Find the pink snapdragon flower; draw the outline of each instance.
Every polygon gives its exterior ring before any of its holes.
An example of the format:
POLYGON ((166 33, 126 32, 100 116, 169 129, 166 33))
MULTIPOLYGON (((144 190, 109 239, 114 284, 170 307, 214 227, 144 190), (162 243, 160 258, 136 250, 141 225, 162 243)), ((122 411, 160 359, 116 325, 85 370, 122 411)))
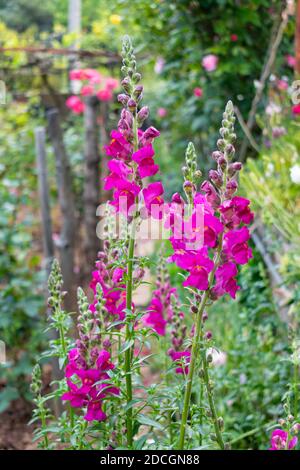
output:
POLYGON ((189 275, 185 281, 183 282, 183 286, 187 286, 194 287, 200 290, 208 290, 208 275, 212 270, 214 266, 213 261, 208 258, 205 250, 197 251, 199 252, 174 253, 172 260, 181 268, 188 271, 189 275))
POLYGON ((151 302, 147 310, 147 314, 143 318, 143 324, 154 329, 158 335, 163 336, 166 334, 166 326, 167 322, 164 318, 163 313, 163 307, 162 303, 159 298, 154 297, 151 302))
POLYGON ((104 148, 107 155, 112 157, 119 158, 125 161, 129 161, 131 157, 132 148, 132 144, 126 140, 122 133, 118 131, 114 130, 111 133, 111 137, 112 139, 109 145, 106 145, 104 148))
POLYGON ((216 70, 218 63, 219 60, 217 56, 213 54, 209 54, 205 56, 204 56, 202 60, 202 65, 207 72, 211 72, 215 70, 216 70))
POLYGON ((116 191, 114 192, 113 199, 110 204, 115 207, 117 211, 125 215, 133 214, 131 213, 135 205, 136 199, 141 190, 141 188, 135 183, 120 179, 116 186, 116 191))
POLYGON ((111 159, 107 165, 111 173, 103 179, 105 180, 104 190, 109 190, 117 188, 121 185, 124 180, 127 180, 128 176, 132 174, 133 170, 121 160, 115 159, 111 159))
POLYGON ((164 203, 163 196, 164 190, 163 186, 161 182, 157 182, 153 183, 149 183, 148 187, 143 189, 143 194, 145 205, 149 215, 155 218, 161 219, 163 215, 161 207, 164 203))
POLYGON ((153 158, 154 154, 154 150, 151 144, 142 147, 137 151, 132 154, 132 160, 138 164, 138 169, 141 179, 151 176, 155 175, 159 170, 159 166, 155 164, 153 158))
POLYGON ((236 265, 232 262, 228 262, 218 267, 216 271, 216 283, 212 291, 218 297, 222 296, 224 293, 228 293, 234 300, 236 296, 236 292, 241 288, 237 284, 236 280, 234 278, 238 273, 236 265))
POLYGON ((234 261, 238 264, 246 264, 252 256, 252 252, 251 248, 249 248, 247 243, 250 237, 249 229, 243 226, 242 228, 233 230, 226 233, 224 237, 224 252, 230 260, 234 261))
POLYGON ((190 362, 191 352, 186 350, 187 351, 176 351, 173 349, 169 349, 168 353, 172 360, 178 365, 175 370, 176 373, 181 374, 188 374, 188 367, 190 362))
POLYGON ((221 205, 219 209, 221 214, 221 219, 228 227, 233 228, 237 227, 241 223, 249 224, 253 221, 254 215, 250 210, 250 201, 242 197, 236 196, 231 199, 227 200, 221 205))
POLYGON ((271 448, 268 450, 291 450, 296 447, 296 446, 298 442, 298 438, 295 436, 289 440, 288 441, 289 437, 288 432, 287 432, 281 429, 276 429, 272 432, 271 441, 271 448))

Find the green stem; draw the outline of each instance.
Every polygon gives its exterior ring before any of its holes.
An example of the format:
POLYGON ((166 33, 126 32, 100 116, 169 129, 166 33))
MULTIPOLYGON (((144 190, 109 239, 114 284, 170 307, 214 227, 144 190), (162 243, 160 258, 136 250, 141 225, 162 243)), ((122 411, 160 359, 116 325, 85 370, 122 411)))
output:
POLYGON ((202 316, 205 306, 208 295, 208 291, 205 291, 203 296, 197 313, 196 322, 195 334, 194 334, 191 353, 191 357, 187 379, 185 391, 184 402, 181 422, 180 431, 179 443, 178 448, 180 450, 184 449, 184 444, 186 428, 189 410, 193 379, 198 352, 200 348, 200 337, 202 320, 202 316))
POLYGON ((184 449, 185 434, 189 410, 192 387, 194 374, 198 353, 200 349, 202 329, 202 315, 208 298, 209 290, 213 283, 214 279, 215 272, 219 264, 220 260, 223 241, 223 234, 220 238, 217 252, 214 261, 214 267, 209 276, 209 288, 204 293, 201 300, 197 314, 196 319, 196 326, 192 344, 191 357, 186 385, 183 408, 181 424, 180 428, 179 447, 180 450, 184 449))
MULTIPOLYGON (((131 232, 128 249, 127 273, 126 292, 126 309, 132 311, 132 301, 133 279, 133 264, 135 241, 135 234, 136 228, 135 219, 136 215, 134 215, 132 223, 131 232)), ((131 363, 133 355, 133 348, 131 347, 125 351, 125 361, 124 365, 126 384, 127 405, 131 402, 133 397, 132 388, 131 363)), ((126 413, 127 442, 128 448, 132 448, 133 440, 133 415, 132 406, 129 406, 126 413)), ((138 151, 138 129, 136 115, 133 121, 134 145, 134 151, 138 151)), ((126 320, 126 325, 125 339, 127 343, 131 340, 132 332, 130 321, 126 320)))
POLYGON ((217 441, 221 449, 224 450, 225 447, 220 428, 218 421, 218 417, 214 401, 213 394, 212 386, 209 378, 208 363, 206 355, 206 350, 204 347, 202 354, 203 373, 203 377, 207 393, 208 400, 211 413, 217 441))
POLYGON ((295 363, 294 366, 294 378, 293 382, 294 388, 294 417, 297 422, 298 419, 298 396, 299 392, 298 387, 298 367, 299 367, 297 363, 295 363))
MULTIPOLYGON (((134 249, 135 239, 131 237, 129 243, 128 256, 127 273, 126 296, 126 309, 131 311, 132 307, 132 275, 133 263, 134 249)), ((132 388, 131 365, 131 348, 128 348, 125 352, 125 368, 126 386, 127 404, 132 401, 132 388)), ((133 438, 132 413, 132 408, 131 406, 127 409, 126 416, 127 438, 127 443, 129 448, 132 448, 133 438)), ((129 342, 131 338, 131 330, 129 320, 126 323, 126 328, 125 339, 129 342)))

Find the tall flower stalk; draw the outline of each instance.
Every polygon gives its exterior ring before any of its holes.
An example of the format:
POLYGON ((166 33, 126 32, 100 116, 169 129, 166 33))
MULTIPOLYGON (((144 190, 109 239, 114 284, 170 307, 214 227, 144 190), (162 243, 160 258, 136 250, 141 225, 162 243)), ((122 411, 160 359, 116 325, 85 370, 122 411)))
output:
POLYGON ((200 373, 206 392, 214 433, 213 437, 221 449, 226 448, 222 435, 223 419, 218 415, 214 399, 213 387, 209 372, 209 364, 212 358, 207 352, 208 344, 211 338, 211 332, 204 332, 204 322, 207 317, 204 309, 223 294, 228 293, 234 298, 239 287, 236 283, 237 264, 245 264, 252 255, 251 251, 246 244, 250 234, 246 227, 239 227, 244 223, 251 223, 253 216, 249 209, 249 201, 234 195, 238 187, 236 176, 237 172, 241 170, 241 164, 237 162, 231 162, 235 152, 233 145, 235 139, 234 128, 234 116, 232 103, 228 102, 224 113, 220 131, 221 137, 217 142, 218 150, 212 153, 212 157, 217 163, 217 169, 209 171, 209 181, 204 181, 201 186, 201 193, 196 192, 198 180, 201 175, 197 169, 196 156, 193 144, 189 145, 186 156, 186 165, 183 169, 185 180, 183 187, 190 207, 189 213, 190 229, 189 239, 178 240, 173 236, 171 240, 174 250, 172 258, 178 266, 188 271, 189 275, 182 285, 194 289, 194 299, 191 306, 191 312, 195 314, 194 331, 191 350, 187 356, 188 372, 186 382, 178 448, 182 450, 185 446, 185 436, 190 410, 192 388, 197 367, 200 373), (201 245, 197 246, 196 234, 199 230, 199 222, 196 217, 197 207, 201 205, 204 212, 203 217, 203 239, 201 245), (192 249, 187 247, 188 242, 194 242, 192 249))
POLYGON ((121 70, 124 76, 121 83, 124 90, 118 97, 118 101, 123 105, 117 131, 112 131, 112 141, 106 148, 107 155, 114 158, 108 163, 110 172, 105 183, 105 189, 114 189, 112 204, 116 210, 125 216, 130 224, 126 269, 126 290, 125 347, 124 371, 126 386, 126 397, 127 401, 126 412, 127 446, 132 449, 133 439, 133 421, 132 400, 133 396, 132 375, 132 365, 134 342, 134 326, 136 321, 132 299, 134 282, 133 281, 134 255, 136 232, 136 227, 140 220, 139 206, 143 199, 148 210, 152 209, 151 205, 156 203, 156 198, 164 192, 161 183, 151 183, 146 188, 142 179, 156 174, 160 168, 154 162, 154 151, 151 142, 160 134, 155 128, 151 127, 142 132, 140 128, 149 115, 149 110, 147 106, 140 107, 143 94, 143 86, 139 83, 142 75, 136 71, 136 61, 130 39, 127 35, 123 41, 123 47, 122 51, 123 63, 121 70))

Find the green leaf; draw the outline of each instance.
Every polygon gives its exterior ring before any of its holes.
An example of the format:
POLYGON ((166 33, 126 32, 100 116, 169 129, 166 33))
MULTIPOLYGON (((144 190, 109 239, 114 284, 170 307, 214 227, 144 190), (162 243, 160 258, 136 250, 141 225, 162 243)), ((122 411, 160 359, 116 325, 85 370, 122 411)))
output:
POLYGON ((163 426, 159 423, 153 420, 147 416, 145 415, 139 415, 137 418, 138 422, 141 424, 156 428, 156 429, 163 430, 163 426))

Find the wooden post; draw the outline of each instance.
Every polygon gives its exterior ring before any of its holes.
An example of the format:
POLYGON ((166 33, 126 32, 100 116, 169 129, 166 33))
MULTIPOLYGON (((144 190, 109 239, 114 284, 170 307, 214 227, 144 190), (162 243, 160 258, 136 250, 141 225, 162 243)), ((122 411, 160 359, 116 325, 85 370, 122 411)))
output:
MULTIPOLYGON (((36 158, 38 178, 39 196, 40 202, 43 237, 43 241, 46 273, 48 278, 50 274, 52 264, 54 257, 54 248, 52 236, 52 225, 49 198, 49 192, 47 170, 47 166, 45 144, 45 131, 44 127, 37 127, 35 130, 35 140, 36 158)), ((62 372, 59 368, 58 361, 56 358, 52 358, 51 362, 52 366, 52 376, 53 380, 58 380, 62 378, 62 372)), ((55 414, 58 417, 62 408, 61 400, 54 400, 53 406, 55 414)), ((49 331, 49 339, 58 339, 58 333, 54 330, 49 331)), ((49 317, 51 313, 51 309, 47 308, 47 316, 49 317)))
POLYGON ((84 240, 85 262, 86 273, 90 272, 95 262, 97 254, 101 246, 100 241, 96 233, 96 228, 98 221, 96 214, 97 208, 100 202, 100 186, 101 182, 100 177, 100 157, 98 141, 98 135, 97 114, 99 102, 95 96, 89 96, 85 102, 84 120, 85 132, 85 140, 84 155, 85 161, 84 184, 84 240))
POLYGON ((295 72, 298 78, 300 75, 300 0, 297 1, 296 18, 296 22, 295 41, 295 51, 296 63, 295 72))
POLYGON ((72 188, 72 179, 70 165, 64 144, 59 115, 57 109, 53 109, 47 112, 48 128, 49 135, 53 146, 56 164, 56 172, 59 202, 62 218, 60 238, 58 245, 60 252, 60 260, 64 284, 64 288, 68 293, 65 298, 64 306, 69 311, 73 311, 76 307, 76 290, 74 270, 74 262, 75 240, 76 229, 75 208, 74 198, 72 188))

